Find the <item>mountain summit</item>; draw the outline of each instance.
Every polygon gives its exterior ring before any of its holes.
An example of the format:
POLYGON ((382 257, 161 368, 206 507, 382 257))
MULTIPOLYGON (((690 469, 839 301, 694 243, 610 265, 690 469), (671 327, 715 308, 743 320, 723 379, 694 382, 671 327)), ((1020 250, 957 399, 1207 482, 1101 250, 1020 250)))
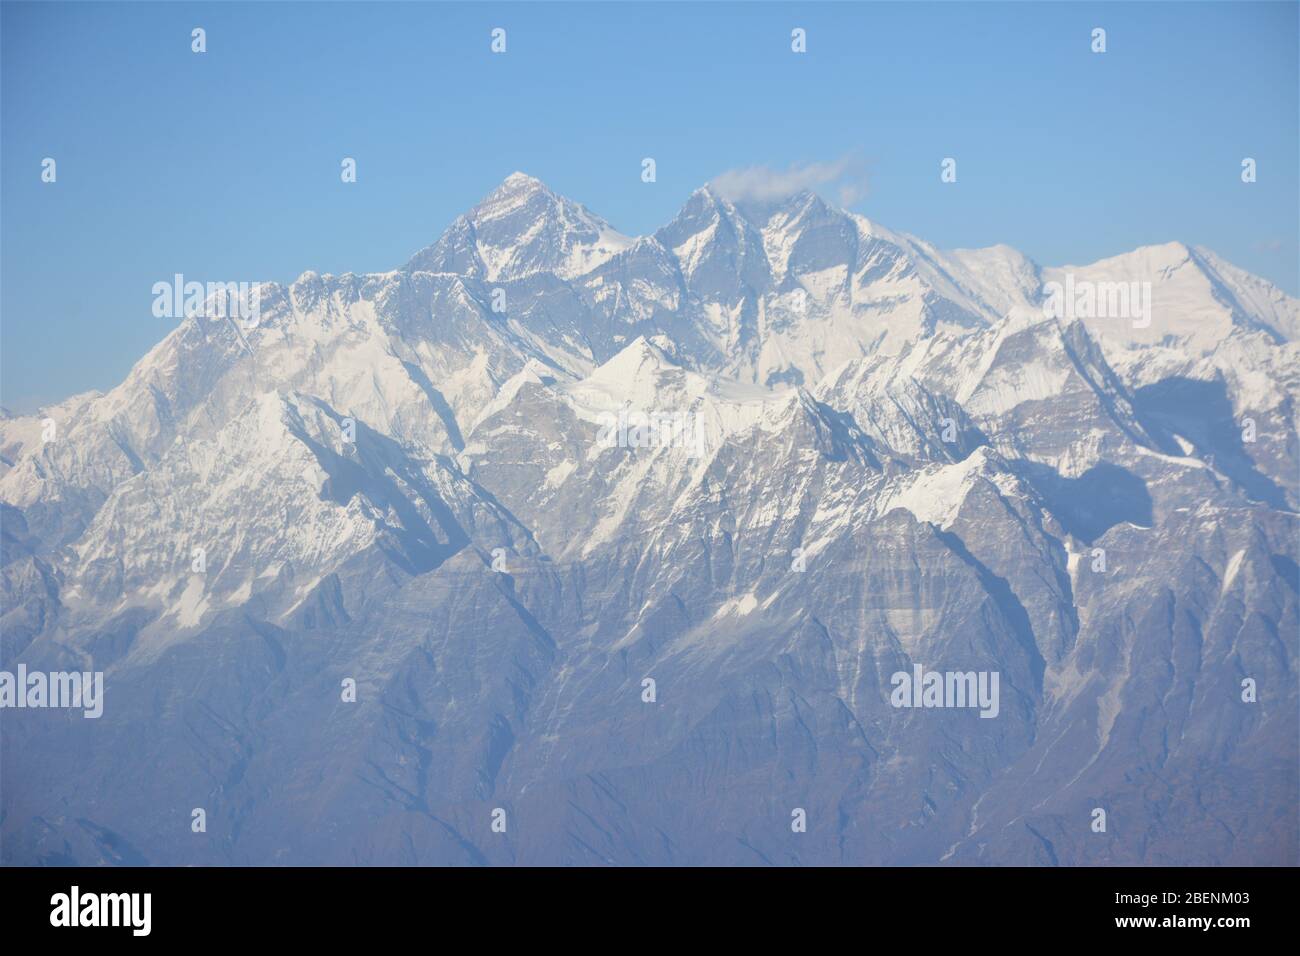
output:
POLYGON ((405 266, 406 271, 453 272, 495 281, 518 279, 542 271, 567 279, 586 273, 629 246, 632 242, 580 205, 554 193, 539 180, 517 171, 506 178, 503 183, 467 214, 457 219, 438 242, 415 255, 405 266))

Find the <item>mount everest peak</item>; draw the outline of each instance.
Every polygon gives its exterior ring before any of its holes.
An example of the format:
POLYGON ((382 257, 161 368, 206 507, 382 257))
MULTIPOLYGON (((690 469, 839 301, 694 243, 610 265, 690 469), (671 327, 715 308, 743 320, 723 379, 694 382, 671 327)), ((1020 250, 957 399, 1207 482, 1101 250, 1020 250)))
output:
POLYGON ((467 214, 459 218, 434 245, 416 254, 405 266, 406 271, 446 272, 470 275, 489 281, 517 279, 545 271, 565 280, 586 273, 629 246, 631 241, 580 205, 558 195, 534 178, 516 171, 467 214))

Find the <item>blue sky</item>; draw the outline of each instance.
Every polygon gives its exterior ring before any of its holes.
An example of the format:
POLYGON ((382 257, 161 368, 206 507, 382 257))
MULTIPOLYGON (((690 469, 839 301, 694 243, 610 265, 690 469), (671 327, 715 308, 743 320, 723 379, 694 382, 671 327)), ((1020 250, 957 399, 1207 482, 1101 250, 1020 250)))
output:
POLYGON ((1296 295, 1300 165, 1296 3, 1148 4, 919 3, 813 4, 104 4, 4 4, 0 22, 3 131, 0 174, 0 402, 17 411, 88 388, 110 388, 172 325, 151 315, 152 285, 180 271, 193 280, 291 280, 303 272, 382 271, 397 267, 516 168, 533 174, 629 233, 647 233, 669 220, 694 188, 733 168, 848 162, 865 193, 850 208, 947 248, 1008 243, 1045 264, 1081 263, 1172 238, 1206 246, 1296 295), (1238 173, 1244 156, 1258 160, 1258 183, 1243 185, 1238 173), (807 29, 808 54, 790 53, 790 29, 807 29), (508 53, 489 53, 489 31, 508 30, 508 53), (939 182, 942 158, 958 159, 958 183, 939 182), (208 53, 190 53, 190 30, 207 29, 208 53), (357 159, 358 183, 340 183, 340 160, 357 159), (1090 30, 1107 29, 1107 53, 1090 53, 1090 30), (45 156, 58 160, 58 183, 39 181, 45 156), (656 159, 657 183, 642 183, 640 162, 656 159))

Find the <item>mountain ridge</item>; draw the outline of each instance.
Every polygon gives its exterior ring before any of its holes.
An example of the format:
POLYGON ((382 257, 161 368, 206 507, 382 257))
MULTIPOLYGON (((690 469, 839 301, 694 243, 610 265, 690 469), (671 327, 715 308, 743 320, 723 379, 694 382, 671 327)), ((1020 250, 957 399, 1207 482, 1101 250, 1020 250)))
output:
POLYGON ((1209 254, 1173 243, 1076 269, 1078 282, 1152 282, 1152 326, 1044 313, 1044 283, 1062 276, 1005 247, 944 252, 805 195, 742 210, 703 187, 652 237, 628 237, 532 178, 517 173, 398 270, 267 283, 257 326, 187 317, 110 392, 71 397, 51 414, 0 419, 0 654, 34 668, 104 669, 109 703, 100 721, 50 721, 43 711, 6 712, 0 770, 29 784, 3 791, 3 862, 112 862, 97 832, 157 863, 983 863, 1058 863, 1294 862, 1297 780, 1283 767, 1295 748, 1297 602, 1297 344, 1290 338, 1297 302, 1209 254), (1000 715, 891 707, 889 675, 912 667, 1000 673, 1000 715), (1089 813, 1105 807, 1128 841, 1092 833, 1089 813), (213 838, 193 840, 182 814, 205 805, 213 838), (1240 699, 1245 677, 1265 689, 1256 708, 1240 699), (510 814, 507 836, 489 829, 494 808, 510 814), (809 832, 790 830, 791 808, 807 810, 809 832), (338 685, 351 678, 359 697, 343 703, 338 685))

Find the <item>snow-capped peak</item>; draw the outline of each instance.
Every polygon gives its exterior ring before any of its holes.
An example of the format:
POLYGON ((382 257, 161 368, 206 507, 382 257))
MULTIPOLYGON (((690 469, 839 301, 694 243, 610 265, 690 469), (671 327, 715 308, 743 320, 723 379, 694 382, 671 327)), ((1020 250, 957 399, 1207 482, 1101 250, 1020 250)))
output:
POLYGON ((581 415, 589 417, 628 408, 645 413, 675 413, 698 412, 704 409, 726 424, 726 431, 757 419, 767 405, 785 400, 786 393, 703 375, 678 365, 663 348, 643 337, 639 337, 582 380, 567 387, 567 393, 581 415))
POLYGON ((1056 283, 1069 300, 1076 294, 1082 301, 1065 303, 1074 308, 1084 307, 1081 318, 1109 344, 1150 345, 1172 340, 1184 342, 1194 352, 1211 352, 1237 327, 1265 332, 1277 341, 1293 340, 1300 331, 1300 303, 1267 282, 1230 265, 1210 251, 1173 241, 1144 247, 1085 265, 1068 265, 1042 270, 1044 283, 1056 283), (1124 302, 1115 292, 1128 292, 1129 308, 1114 309, 1115 301, 1124 302), (1132 299, 1141 303, 1141 309, 1131 306, 1132 299))
POLYGON ((493 191, 471 210, 470 217, 476 226, 481 226, 501 217, 506 216, 525 206, 536 197, 541 197, 548 209, 566 204, 575 205, 552 191, 540 179, 517 171, 508 176, 493 191))
POLYGON ((438 242, 415 255, 407 264, 406 271, 454 272, 494 281, 509 281, 540 273, 548 273, 565 280, 586 274, 633 244, 633 239, 623 235, 585 207, 553 192, 542 181, 521 172, 512 173, 478 205, 456 220, 438 242))

